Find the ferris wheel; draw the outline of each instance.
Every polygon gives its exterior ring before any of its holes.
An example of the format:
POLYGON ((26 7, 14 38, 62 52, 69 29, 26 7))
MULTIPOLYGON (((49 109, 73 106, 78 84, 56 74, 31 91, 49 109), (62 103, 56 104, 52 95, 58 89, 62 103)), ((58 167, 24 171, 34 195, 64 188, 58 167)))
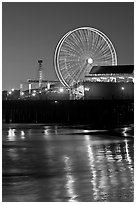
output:
POLYGON ((59 79, 64 86, 69 87, 73 86, 76 83, 85 79, 85 76, 89 73, 93 66, 102 66, 117 65, 117 59, 116 52, 114 48, 112 43, 105 34, 98 30, 94 28, 88 27, 81 27, 83 28, 78 28, 65 34, 59 42, 57 46, 55 51, 54 60, 55 70, 59 79))

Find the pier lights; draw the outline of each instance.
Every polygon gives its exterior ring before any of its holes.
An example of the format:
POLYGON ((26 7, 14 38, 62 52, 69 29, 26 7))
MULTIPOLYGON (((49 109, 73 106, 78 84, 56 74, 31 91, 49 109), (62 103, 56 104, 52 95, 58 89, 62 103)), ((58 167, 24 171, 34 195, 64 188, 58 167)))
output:
POLYGON ((36 90, 33 90, 32 92, 32 96, 36 96, 37 93, 36 90))
POLYGON ((83 90, 88 91, 91 89, 89 87, 84 87, 86 88, 83 90))
POLYGON ((21 92, 20 95, 23 96, 24 94, 24 92, 21 92))
POLYGON ((15 94, 13 93, 15 89, 13 88, 12 87, 11 91, 9 91, 7 95, 11 96, 11 95, 15 94))
POLYGON ((123 87, 121 87, 121 89, 123 92, 125 88, 123 87))
POLYGON ((33 90, 33 93, 36 93, 36 90, 33 90))
POLYGON ((36 96, 36 93, 32 93, 32 96, 36 96))
POLYGON ((64 92, 64 90, 61 86, 61 88, 59 88, 59 92, 62 93, 64 92))
POLYGON ((124 99, 124 92, 125 88, 123 87, 121 87, 122 93, 122 99, 124 99))

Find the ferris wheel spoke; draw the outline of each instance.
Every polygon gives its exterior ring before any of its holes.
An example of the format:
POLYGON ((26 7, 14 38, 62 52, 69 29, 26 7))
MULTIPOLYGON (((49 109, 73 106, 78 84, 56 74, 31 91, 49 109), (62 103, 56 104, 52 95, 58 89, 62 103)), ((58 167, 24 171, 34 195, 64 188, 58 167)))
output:
POLYGON ((100 38, 97 48, 98 51, 101 52, 102 52, 103 47, 106 47, 105 41, 101 38, 100 38))
POLYGON ((98 39, 98 35, 94 34, 93 38, 94 36, 93 41, 93 47, 92 48, 94 52, 96 51, 97 47, 98 39))
POLYGON ((111 57, 111 53, 110 52, 105 50, 104 52, 100 52, 100 51, 97 53, 95 53, 95 59, 101 58, 101 59, 106 57, 109 56, 111 57))
POLYGON ((98 44, 101 40, 102 39, 98 38, 99 36, 95 33, 93 33, 93 43, 92 41, 93 45, 93 47, 92 48, 94 54, 98 48, 98 44))
POLYGON ((71 54, 75 55, 79 55, 80 54, 77 50, 72 47, 68 46, 63 47, 60 51, 60 54, 64 54, 64 52, 67 56, 67 54, 71 55, 71 54))
POLYGON ((80 37, 81 35, 80 39, 82 46, 83 51, 85 52, 86 50, 86 46, 85 37, 83 33, 83 32, 80 31, 80 37))
POLYGON ((69 83, 71 81, 75 81, 75 79, 71 76, 69 72, 65 72, 64 74, 66 82, 69 83))
POLYGON ((105 42, 101 37, 100 35, 99 40, 99 41, 96 48, 96 51, 102 53, 102 49, 106 49, 107 46, 105 42))
POLYGON ((72 69, 71 66, 68 66, 66 69, 67 71, 70 75, 72 78, 73 72, 75 72, 77 69, 75 65, 72 69))
POLYGON ((84 41, 86 52, 88 51, 87 38, 88 38, 87 35, 88 35, 87 30, 84 30, 84 41))
POLYGON ((96 34, 98 33, 94 33, 94 53, 96 49, 97 49, 99 40, 100 40, 100 36, 98 35, 96 34))
POLYGON ((112 58, 110 57, 100 57, 102 58, 98 58, 97 61, 98 63, 98 61, 101 62, 107 62, 105 61, 110 62, 112 61, 112 58))
POLYGON ((108 50, 103 51, 105 52, 101 52, 95 53, 95 57, 96 59, 102 57, 104 58, 106 56, 110 56, 111 58, 111 52, 108 50))
POLYGON ((78 73, 77 77, 79 80, 79 78, 84 71, 87 65, 87 63, 86 61, 83 67, 82 67, 78 73))
POLYGON ((92 36, 92 50, 94 53, 94 49, 95 39, 95 33, 93 31, 92 36))
POLYGON ((76 52, 81 53, 78 51, 80 51, 79 47, 77 43, 74 41, 70 39, 72 38, 68 38, 66 42, 67 47, 71 48, 72 49, 76 50, 76 52))
POLYGON ((70 44, 68 44, 66 43, 62 48, 60 51, 63 53, 63 52, 67 53, 71 53, 71 52, 75 54, 79 53, 78 52, 78 51, 75 47, 70 44))
POLYGON ((78 79, 77 77, 79 70, 76 69, 76 71, 74 71, 71 75, 72 78, 75 79, 76 83, 78 79))
POLYGON ((111 63, 112 61, 112 59, 110 58, 106 58, 102 59, 98 59, 97 62, 101 63, 102 62, 106 63, 104 62, 108 63, 107 62, 111 63))
POLYGON ((71 77, 76 80, 74 81, 77 82, 78 78, 77 77, 79 72, 79 68, 77 69, 73 72, 72 71, 71 77))
POLYGON ((101 50, 103 54, 104 53, 108 51, 110 52, 110 50, 107 44, 105 44, 102 48, 101 50))
POLYGON ((90 54, 90 46, 89 39, 90 31, 86 30, 88 31, 87 34, 87 50, 90 54))
POLYGON ((71 74, 71 77, 73 78, 73 77, 75 74, 78 74, 79 71, 79 67, 78 66, 74 66, 73 69, 69 69, 69 73, 71 74), (74 70, 73 70, 74 69, 74 70))
POLYGON ((80 38, 76 38, 78 37, 73 33, 72 37, 77 48, 80 52, 82 52, 81 43, 79 39, 80 38))
POLYGON ((80 53, 80 54, 83 53, 83 46, 80 38, 79 37, 79 33, 75 33, 77 34, 73 33, 73 36, 76 42, 78 47, 79 47, 80 53))
POLYGON ((104 46, 106 45, 106 41, 100 36, 99 42, 100 42, 98 46, 96 47, 101 50, 103 47, 104 46))

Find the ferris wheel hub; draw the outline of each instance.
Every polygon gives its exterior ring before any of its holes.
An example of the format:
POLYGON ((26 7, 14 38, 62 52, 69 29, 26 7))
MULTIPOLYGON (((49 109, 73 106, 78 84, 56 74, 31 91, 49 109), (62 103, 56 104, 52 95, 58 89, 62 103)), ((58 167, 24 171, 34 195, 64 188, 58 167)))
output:
POLYGON ((88 64, 92 64, 93 63, 93 59, 91 58, 90 58, 87 60, 88 64))

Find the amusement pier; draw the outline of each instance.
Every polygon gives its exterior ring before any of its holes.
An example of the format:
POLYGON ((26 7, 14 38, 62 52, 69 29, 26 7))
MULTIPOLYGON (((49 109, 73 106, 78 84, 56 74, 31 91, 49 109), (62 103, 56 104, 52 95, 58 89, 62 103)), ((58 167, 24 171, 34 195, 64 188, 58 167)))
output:
POLYGON ((37 77, 34 79, 29 79, 20 82, 20 90, 15 90, 14 88, 8 92, 3 90, 3 122, 7 123, 12 122, 14 123, 19 122, 31 122, 42 123, 46 122, 71 123, 97 123, 101 123, 105 121, 111 123, 126 122, 126 117, 128 122, 133 121, 133 111, 134 85, 133 81, 134 75, 134 65, 117 65, 117 55, 112 43, 105 34, 96 29, 88 27, 82 27, 66 33, 58 43, 54 56, 54 67, 58 80, 54 81, 49 80, 45 80, 46 76, 46 71, 43 65, 43 60, 39 59, 37 62, 37 77))

